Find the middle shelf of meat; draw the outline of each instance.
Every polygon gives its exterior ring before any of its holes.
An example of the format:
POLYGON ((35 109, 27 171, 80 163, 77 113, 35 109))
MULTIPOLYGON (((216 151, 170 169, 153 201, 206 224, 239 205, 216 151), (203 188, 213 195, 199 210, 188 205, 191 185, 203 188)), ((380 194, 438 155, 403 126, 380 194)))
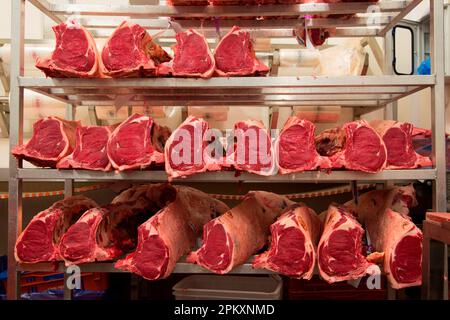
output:
POLYGON ((15 248, 15 257, 22 271, 33 271, 58 269, 75 264, 85 270, 109 272, 129 271, 151 280, 166 278, 173 272, 185 273, 212 272, 217 274, 236 273, 278 273, 295 278, 309 280, 315 272, 330 283, 360 278, 366 275, 386 274, 392 287, 397 289, 421 284, 422 231, 412 222, 409 210, 417 205, 416 194, 412 185, 381 190, 373 190, 360 195, 357 202, 352 200, 342 204, 330 203, 328 209, 319 214, 304 204, 292 201, 286 196, 264 191, 250 191, 232 208, 214 197, 191 187, 164 183, 158 184, 136 185, 123 191, 108 204, 101 206, 85 196, 76 195, 57 202, 34 217, 18 238, 15 248))

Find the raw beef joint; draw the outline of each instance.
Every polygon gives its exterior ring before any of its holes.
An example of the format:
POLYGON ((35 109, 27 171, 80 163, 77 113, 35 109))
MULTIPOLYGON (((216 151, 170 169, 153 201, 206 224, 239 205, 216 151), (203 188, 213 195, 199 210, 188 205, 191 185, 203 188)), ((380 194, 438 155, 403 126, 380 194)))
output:
POLYGON ((107 148, 108 157, 113 167, 120 171, 132 169, 143 169, 149 167, 152 163, 159 164, 164 163, 164 156, 163 152, 165 143, 171 131, 167 128, 158 126, 151 117, 139 114, 134 114, 118 126, 112 133, 108 141, 107 148))
POLYGON ((158 76, 158 66, 163 63, 171 60, 171 57, 158 45, 154 42, 146 30, 139 25, 124 21, 119 26, 108 39, 101 53, 101 70, 103 74, 112 77, 133 77, 154 76, 158 76))
POLYGON ((174 200, 174 192, 173 188, 165 184, 155 184, 135 187, 125 191, 114 199, 111 204, 101 207, 92 208, 83 214, 79 220, 69 228, 62 238, 59 246, 61 254, 67 265, 98 261, 112 260, 119 257, 123 254, 131 251, 136 248, 138 227, 149 218, 168 203, 174 200))
POLYGON ((60 160, 57 164, 58 169, 70 168, 94 170, 107 171, 111 170, 111 164, 107 155, 106 148, 109 137, 114 127, 106 126, 88 126, 84 127, 78 127, 76 133, 76 145, 72 154, 60 160))
POLYGON ((222 168, 223 157, 220 155, 215 156, 213 148, 208 147, 210 141, 206 135, 209 129, 209 124, 201 118, 197 118, 193 116, 189 116, 172 134, 166 142, 164 151, 165 155, 165 169, 170 178, 182 177, 207 171, 216 171, 222 168))
POLYGON ((270 227, 271 233, 271 241, 269 249, 261 255, 255 257, 253 264, 253 268, 263 268, 271 270, 284 275, 300 279, 311 279, 315 265, 316 257, 316 249, 321 232, 321 223, 317 215, 314 211, 303 204, 294 204, 288 208, 284 214, 270 227))
POLYGON ((363 228, 350 211, 344 207, 331 204, 326 214, 322 235, 320 239, 317 252, 319 272, 322 278, 329 283, 344 281, 361 278, 368 273, 379 272, 374 265, 367 261, 362 251, 362 238, 364 234, 363 228))
POLYGON ((30 222, 18 238, 15 247, 15 257, 17 262, 24 263, 30 263, 45 262, 61 260, 58 246, 61 238, 67 230, 85 211, 97 206, 95 202, 83 196, 73 196, 57 202, 47 209, 37 214, 30 222))
POLYGON ((233 164, 236 170, 239 170, 266 176, 273 175, 275 172, 276 165, 275 152, 273 151, 271 139, 269 134, 261 121, 253 120, 237 122, 234 127, 234 134, 236 141, 235 149, 233 157, 233 164))
POLYGON ((270 226, 285 209, 294 203, 285 197, 273 193, 261 191, 252 191, 247 194, 245 198, 241 203, 224 214, 206 224, 203 231, 203 244, 200 249, 189 254, 187 258, 188 262, 195 263, 217 274, 224 274, 230 271, 235 267, 246 262, 251 256, 263 248, 267 243, 270 230, 270 226))
POLYGON ((344 167, 350 170, 357 170, 372 173, 379 172, 385 168, 387 159, 387 153, 385 145, 383 141, 376 131, 364 120, 359 120, 352 122, 346 123, 343 127, 330 129, 324 131, 315 138, 316 148, 320 155, 329 157, 334 167, 339 168, 344 167))
POLYGON ((70 20, 53 27, 56 40, 56 46, 51 56, 44 58, 37 58, 36 63, 36 67, 43 71, 46 76, 60 78, 68 77, 89 78, 99 76, 99 59, 95 41, 89 32, 74 20, 70 20))
POLYGON ((214 199, 202 192, 192 188, 184 186, 176 186, 176 199, 139 227, 138 234, 138 245, 135 252, 131 253, 124 259, 117 262, 115 267, 121 269, 130 271, 150 280, 165 278, 170 275, 179 259, 190 251, 194 247, 196 240, 201 234, 204 225, 213 218, 223 213, 228 210, 227 206, 218 200, 214 199))
POLYGON ((38 120, 33 126, 33 136, 26 144, 15 147, 11 153, 19 159, 24 159, 32 163, 37 166, 44 167, 50 167, 55 168, 58 161, 72 152, 75 146, 77 126, 80 126, 80 122, 76 121, 69 121, 57 117, 51 116, 46 118, 38 120))
POLYGON ((214 52, 214 56, 216 65, 216 71, 219 76, 239 76, 264 75, 269 72, 269 68, 256 58, 249 32, 241 31, 239 27, 235 26, 219 42, 214 52))
POLYGON ((318 154, 316 150, 314 138, 315 127, 313 123, 307 120, 302 119, 298 117, 290 117, 287 121, 275 143, 275 147, 277 151, 278 168, 280 173, 284 174, 304 171, 309 170, 314 170, 317 168, 331 168, 330 160, 326 157, 323 157, 318 154))
POLYGON ((198 32, 192 29, 187 30, 189 31, 177 33, 176 38, 177 43, 173 46, 174 58, 172 68, 172 73, 174 76, 195 77, 208 78, 212 76, 215 70, 215 61, 204 36, 198 32))
POLYGON ((375 120, 370 122, 370 124, 379 134, 382 138, 386 146, 387 152, 387 169, 403 169, 414 168, 432 165, 430 158, 418 154, 415 151, 412 140, 413 129, 414 129, 413 125, 409 123, 405 123, 389 120, 375 120))

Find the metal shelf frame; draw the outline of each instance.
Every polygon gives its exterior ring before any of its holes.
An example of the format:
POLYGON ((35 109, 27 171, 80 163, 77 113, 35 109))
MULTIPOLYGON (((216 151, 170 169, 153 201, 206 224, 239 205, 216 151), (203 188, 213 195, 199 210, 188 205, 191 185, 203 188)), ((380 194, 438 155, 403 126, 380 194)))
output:
MULTIPOLYGON (((24 46, 25 2, 29 1, 57 23, 74 14, 78 14, 89 28, 102 28, 108 33, 113 25, 95 17, 142 19, 152 18, 147 27, 159 29, 168 22, 166 18, 198 18, 193 20, 177 21, 194 27, 204 19, 210 28, 209 18, 219 17, 224 26, 243 23, 244 27, 266 37, 292 37, 292 26, 299 22, 298 18, 307 15, 347 14, 359 13, 357 17, 344 22, 326 18, 312 21, 305 18, 300 22, 316 26, 336 26, 338 36, 372 36, 385 37, 386 49, 385 59, 388 67, 392 60, 387 32, 422 0, 394 1, 385 1, 378 5, 382 13, 381 25, 374 27, 362 25, 377 14, 367 13, 369 3, 314 4, 249 6, 242 10, 242 6, 203 7, 133 6, 53 4, 45 0, 12 0, 11 53, 12 59, 11 68, 10 114, 10 149, 23 142, 24 89, 30 89, 68 103, 67 118, 73 117, 73 111, 78 106, 110 103, 116 99, 116 95, 132 95, 131 103, 151 98, 165 105, 184 102, 207 105, 213 100, 229 105, 271 105, 316 104, 321 102, 331 105, 335 98, 339 103, 368 110, 385 107, 387 118, 395 118, 395 104, 397 100, 425 88, 431 88, 431 113, 433 148, 433 169, 386 171, 376 174, 369 174, 358 172, 335 171, 330 174, 319 172, 308 172, 292 175, 267 177, 245 174, 235 177, 233 172, 207 173, 176 181, 258 182, 265 183, 287 182, 292 183, 315 182, 370 181, 384 181, 433 180, 433 211, 446 211, 445 113, 444 98, 444 44, 443 0, 431 0, 431 20, 432 76, 392 76, 392 71, 386 68, 386 76, 368 77, 334 77, 226 78, 215 78, 207 80, 162 78, 154 79, 49 79, 24 77, 24 46), (282 16, 295 18, 276 21, 269 19, 249 22, 239 17, 262 17, 282 16)), ((20 298, 19 276, 21 271, 37 268, 41 270, 53 270, 51 264, 42 264, 27 266, 17 264, 14 257, 14 245, 22 229, 22 184, 25 179, 45 180, 49 179, 64 180, 66 197, 73 194, 73 180, 113 180, 166 181, 165 173, 160 171, 136 171, 117 174, 69 170, 65 171, 46 169, 23 169, 22 162, 16 160, 11 154, 9 176, 8 256, 8 299, 20 298)), ((94 263, 81 266, 84 271, 116 272, 111 263, 94 263)), ((197 266, 180 262, 175 272, 191 273, 205 272, 197 266)), ((428 274, 424 274, 424 297, 429 298, 433 285, 429 280, 428 274)), ((248 263, 232 271, 238 273, 258 273, 248 263)), ((70 291, 65 289, 65 298, 70 298, 70 291)), ((60 263, 57 270, 65 271, 60 263)), ((168 32, 168 37, 174 36, 168 32)))

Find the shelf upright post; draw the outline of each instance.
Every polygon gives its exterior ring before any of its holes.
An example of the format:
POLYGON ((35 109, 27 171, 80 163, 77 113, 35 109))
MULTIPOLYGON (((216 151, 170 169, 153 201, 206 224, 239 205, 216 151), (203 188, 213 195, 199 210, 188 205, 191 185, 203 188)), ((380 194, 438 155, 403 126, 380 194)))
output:
MULTIPOLYGON (((444 4, 443 0, 432 0, 430 3, 430 34, 431 56, 431 72, 435 77, 435 84, 431 89, 431 118, 432 140, 432 158, 433 164, 436 170, 436 178, 433 184, 433 211, 443 212, 447 212, 446 183, 446 148, 445 125, 445 82, 444 67, 445 63, 444 58, 444 4)), ((424 238, 423 253, 423 275, 422 298, 427 299, 448 299, 448 283, 447 279, 448 273, 448 256, 447 245, 428 238, 424 238)))
POLYGON ((18 168, 22 168, 22 162, 15 159, 11 152, 13 147, 23 142, 23 115, 24 89, 19 86, 18 77, 24 75, 24 30, 25 0, 13 0, 11 11, 11 56, 15 58, 11 62, 10 79, 11 83, 10 88, 10 150, 9 173, 9 190, 8 213, 8 274, 7 297, 10 301, 20 298, 19 272, 18 274, 14 253, 14 249, 17 238, 22 229, 22 180, 18 178, 18 168))

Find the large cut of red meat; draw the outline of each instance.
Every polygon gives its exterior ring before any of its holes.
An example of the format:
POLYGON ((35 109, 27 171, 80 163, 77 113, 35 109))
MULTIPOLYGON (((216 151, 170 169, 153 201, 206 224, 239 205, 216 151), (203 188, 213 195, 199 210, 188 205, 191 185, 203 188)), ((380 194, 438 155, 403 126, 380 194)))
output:
POLYGON ((49 77, 63 78, 66 77, 90 78, 99 76, 99 59, 96 44, 91 34, 74 20, 71 20, 53 27, 56 40, 56 44, 55 49, 49 57, 36 59, 36 67, 43 71, 49 77))
POLYGON ((111 134, 107 146, 107 151, 108 157, 113 167, 120 171, 132 169, 143 169, 149 167, 152 163, 159 164, 164 163, 164 156, 163 152, 165 143, 170 134, 170 130, 165 127, 161 127, 155 123, 152 117, 140 114, 134 114, 118 126, 111 134))
POLYGON ((261 191, 252 191, 247 194, 241 203, 224 214, 206 224, 203 231, 203 244, 200 249, 189 254, 187 258, 188 262, 195 263, 217 274, 224 274, 230 271, 235 267, 246 262, 251 256, 263 248, 267 243, 270 230, 270 226, 285 209, 294 203, 285 197, 273 193, 261 191))
POLYGON ((314 211, 303 204, 296 204, 289 207, 283 215, 274 223, 270 226, 271 234, 271 241, 269 249, 262 254, 255 257, 253 264, 253 268, 265 268, 287 276, 302 279, 311 279, 314 270, 316 258, 316 249, 321 233, 321 222, 317 215, 314 211))
POLYGON ((171 60, 171 57, 158 45, 154 41, 144 28, 137 24, 124 21, 119 26, 108 39, 101 53, 101 70, 103 74, 112 77, 127 77, 154 76, 158 75, 158 66, 163 63, 171 60))
POLYGON ((84 213, 76 223, 71 226, 61 239, 59 248, 62 256, 67 265, 91 262, 112 260, 136 248, 138 227, 168 203, 174 200, 174 189, 166 184, 154 184, 135 187, 125 191, 114 199, 111 204, 91 209, 84 213))
POLYGON ((215 155, 213 145, 209 148, 210 138, 207 137, 208 132, 210 132, 209 124, 201 118, 193 116, 189 116, 172 134, 166 142, 164 151, 165 155, 165 169, 170 178, 183 177, 197 173, 208 171, 216 171, 221 169, 224 160, 222 153, 215 155))
POLYGON ((385 145, 378 133, 364 120, 355 121, 347 123, 342 127, 325 130, 315 138, 316 148, 320 155, 329 157, 332 162, 333 167, 338 168, 344 167, 350 170, 355 170, 373 173, 379 172, 385 168, 387 160, 387 153, 385 145))
POLYGON ((37 166, 44 167, 50 167, 55 168, 57 163, 64 157, 72 153, 75 146, 76 138, 76 130, 80 125, 80 121, 69 121, 57 117, 51 116, 46 118, 38 120, 33 126, 33 136, 26 144, 15 147, 11 153, 19 159, 24 159, 32 163, 37 166))
POLYGON ((197 237, 201 235, 204 225, 213 218, 223 213, 229 209, 226 205, 219 201, 198 190, 184 186, 176 186, 176 199, 139 227, 138 234, 138 245, 135 252, 130 254, 124 259, 117 262, 115 267, 121 269, 130 271, 150 280, 154 280, 168 277, 173 270, 177 262, 181 257, 189 252, 195 245, 197 237))
POLYGON ((239 27, 235 26, 219 42, 214 52, 214 56, 216 65, 216 71, 219 76, 239 76, 264 75, 269 72, 269 68, 256 58, 249 32, 241 31, 239 27))
POLYGON ((193 77, 210 78, 213 74, 215 70, 215 59, 209 48, 208 44, 204 36, 198 32, 192 29, 187 30, 189 31, 177 33, 176 38, 177 43, 173 46, 174 56, 172 67, 172 73, 174 76, 193 77))
POLYGON ((320 239, 317 252, 319 272, 322 278, 329 283, 344 281, 361 278, 368 273, 379 272, 375 265, 367 261, 363 253, 363 244, 362 239, 365 231, 349 210, 344 207, 331 204, 326 214, 322 235, 320 239))
POLYGON ((253 120, 237 122, 234 127, 234 136, 236 141, 234 154, 233 157, 233 165, 237 171, 239 170, 266 176, 273 175, 275 171, 276 165, 275 153, 272 147, 271 137, 261 121, 253 120))
POLYGON ((68 156, 60 160, 57 164, 58 169, 70 168, 94 170, 107 171, 111 170, 111 165, 106 150, 107 142, 114 127, 108 126, 85 126, 81 127, 78 127, 76 133, 76 143, 74 151, 68 156))
POLYGON ((331 168, 331 161, 326 157, 320 156, 316 150, 314 138, 315 128, 314 124, 307 120, 295 116, 288 119, 275 143, 275 147, 277 151, 278 171, 283 174, 296 172, 300 172, 308 170, 314 170, 317 168, 331 168))
POLYGON ((55 203, 49 208, 37 214, 30 222, 18 238, 15 247, 15 257, 17 262, 24 263, 30 263, 45 262, 61 260, 58 244, 61 238, 70 226, 78 220, 78 219, 85 211, 97 206, 94 201, 83 196, 73 196, 59 201, 55 203))
POLYGON ((420 155, 416 153, 412 141, 413 125, 409 123, 393 121, 394 120, 375 120, 370 122, 370 124, 379 134, 382 138, 386 146, 387 152, 387 169, 403 169, 414 168, 432 165, 430 158, 420 155))
POLYGON ((368 260, 381 263, 390 283, 393 288, 398 289, 413 286, 421 285, 422 267, 422 232, 414 224, 409 217, 409 209, 417 205, 414 188, 410 185, 405 187, 396 187, 384 190, 375 190, 364 194, 358 197, 358 204, 351 202, 345 205, 357 213, 359 219, 365 226, 368 232, 371 244, 376 252, 368 256, 368 260))

